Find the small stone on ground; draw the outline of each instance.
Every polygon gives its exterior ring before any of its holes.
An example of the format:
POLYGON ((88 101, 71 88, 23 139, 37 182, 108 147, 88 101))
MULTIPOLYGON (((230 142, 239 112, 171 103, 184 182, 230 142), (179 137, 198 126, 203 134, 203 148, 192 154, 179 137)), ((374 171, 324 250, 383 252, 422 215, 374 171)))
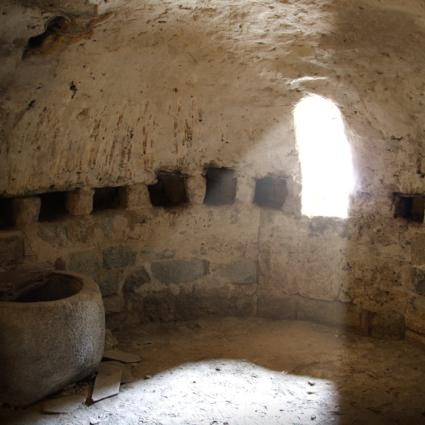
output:
POLYGON ((91 399, 95 402, 117 395, 119 392, 121 382, 122 372, 122 368, 115 364, 112 364, 108 362, 102 362, 99 367, 95 382, 91 399))
POLYGON ((129 353, 119 350, 116 349, 112 350, 106 350, 104 353, 103 357, 104 359, 115 360, 124 363, 137 363, 141 361, 141 357, 139 355, 131 353, 129 353))

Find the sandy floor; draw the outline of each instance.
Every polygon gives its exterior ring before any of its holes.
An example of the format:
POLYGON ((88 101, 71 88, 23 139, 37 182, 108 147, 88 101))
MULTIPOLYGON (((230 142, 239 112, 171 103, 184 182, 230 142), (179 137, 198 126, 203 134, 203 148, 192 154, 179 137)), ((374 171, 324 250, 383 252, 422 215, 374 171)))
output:
MULTIPOLYGON (((154 424, 227 425, 322 424, 425 424, 425 395, 423 391, 425 376, 425 351, 407 342, 393 341, 379 341, 357 336, 344 336, 334 329, 302 322, 269 321, 260 319, 215 319, 136 329, 117 335, 121 349, 141 354, 144 361, 132 367, 133 381, 122 385, 120 395, 89 406, 82 406, 74 412, 64 415, 48 415, 40 413, 40 404, 28 410, 3 410, 1 424, 73 425, 92 424, 113 425, 154 424)), ((80 392, 88 389, 88 384, 77 387, 80 392)))

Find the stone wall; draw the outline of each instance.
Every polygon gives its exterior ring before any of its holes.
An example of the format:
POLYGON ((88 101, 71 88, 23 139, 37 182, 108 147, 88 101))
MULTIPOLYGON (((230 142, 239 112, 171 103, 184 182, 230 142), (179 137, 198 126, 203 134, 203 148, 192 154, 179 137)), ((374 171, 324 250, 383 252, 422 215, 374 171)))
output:
POLYGON ((275 2, 215 1, 209 6, 165 1, 129 2, 102 18, 70 15, 37 47, 29 49, 28 40, 48 28, 53 12, 26 8, 14 1, 4 2, 0 25, 4 66, 1 72, 0 208, 4 213, 0 241, 1 268, 40 264, 88 273, 100 284, 111 326, 150 320, 177 320, 209 314, 253 315, 318 321, 352 328, 375 336, 410 336, 421 340, 425 334, 425 225, 397 212, 397 196, 425 194, 423 106, 425 53, 416 48, 425 41, 424 10, 413 1, 363 2, 300 1, 275 2), (294 132, 293 108, 309 92, 332 99, 342 110, 358 180, 348 219, 302 217, 300 196, 302 180, 294 132), (184 185, 166 185, 169 175, 183 179, 184 185), (220 188, 206 196, 206 181, 220 188))

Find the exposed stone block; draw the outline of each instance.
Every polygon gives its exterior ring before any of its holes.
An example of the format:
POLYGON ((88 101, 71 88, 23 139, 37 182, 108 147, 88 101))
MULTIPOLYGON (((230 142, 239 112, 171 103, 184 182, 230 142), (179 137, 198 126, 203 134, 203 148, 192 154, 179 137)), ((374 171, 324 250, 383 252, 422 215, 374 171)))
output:
POLYGON ((136 184, 134 185, 130 185, 122 188, 120 192, 121 200, 121 205, 125 208, 131 209, 135 209, 147 206, 150 204, 149 199, 149 194, 147 186, 144 184, 136 184))
POLYGON ((114 210, 116 211, 105 211, 101 214, 94 214, 92 217, 97 233, 103 236, 103 239, 106 244, 113 244, 116 240, 119 244, 121 241, 125 241, 130 237, 129 233, 131 220, 130 216, 134 216, 133 212, 129 212, 114 210))
POLYGON ((190 260, 175 260, 152 262, 151 267, 153 276, 161 282, 167 284, 175 283, 176 284, 194 281, 208 274, 209 264, 206 260, 196 259, 192 259, 190 260))
POLYGON ((116 330, 121 329, 125 326, 137 326, 140 322, 140 318, 133 314, 124 310, 124 311, 117 313, 107 313, 105 319, 107 329, 116 330))
POLYGON ((137 313, 143 322, 158 321, 190 320, 213 315, 216 316, 242 316, 240 317, 252 316, 256 314, 256 290, 247 290, 247 288, 236 285, 227 285, 225 288, 221 287, 208 287, 205 285, 199 285, 193 288, 186 288, 182 287, 177 293, 173 293, 166 289, 146 294, 140 295, 136 293, 129 294, 126 298, 127 306, 132 314, 137 313))
POLYGON ((251 204, 252 202, 252 196, 254 189, 253 181, 252 177, 243 175, 238 175, 237 186, 237 190, 236 197, 237 201, 242 202, 240 203, 251 204))
POLYGON ((70 215, 78 216, 87 215, 91 214, 93 207, 93 198, 94 190, 87 188, 80 188, 68 193, 66 202, 67 210, 70 215))
POLYGON ((220 264, 215 267, 215 274, 222 279, 228 283, 232 283, 251 284, 257 282, 257 262, 255 261, 246 259, 226 264, 220 264))
POLYGON ((77 272, 81 273, 86 274, 97 280, 102 266, 100 256, 97 251, 92 250, 88 251, 84 251, 72 253, 69 257, 68 265, 67 269, 71 271, 77 272))
POLYGON ((162 251, 157 253, 156 255, 158 259, 170 259, 175 258, 176 254, 176 251, 171 249, 166 249, 162 251))
POLYGON ((113 296, 104 297, 103 300, 106 314, 117 313, 121 313, 124 309, 125 305, 124 301, 122 297, 118 295, 111 295, 113 296))
POLYGON ((425 265, 425 234, 420 234, 413 238, 411 249, 412 263, 415 265, 425 265))
POLYGON ((137 257, 137 252, 133 248, 126 246, 115 246, 103 250, 103 266, 108 269, 117 268, 122 268, 134 265, 137 257))
POLYGON ((220 205, 233 204, 236 196, 236 185, 237 183, 234 170, 227 168, 209 167, 206 171, 205 175, 206 181, 206 191, 204 203, 208 205, 220 205))
POLYGON ((166 290, 157 292, 144 296, 141 304, 140 302, 137 304, 142 306, 139 310, 141 317, 142 322, 159 321, 171 321, 175 320, 175 296, 166 290))
POLYGON ((141 267, 129 274, 125 281, 123 289, 124 292, 134 292, 141 286, 146 283, 150 282, 150 277, 149 275, 144 267, 141 267))
POLYGON ((198 286, 192 291, 181 290, 175 298, 174 304, 175 308, 175 320, 190 320, 208 316, 237 316, 244 317, 256 315, 256 298, 255 291, 246 291, 246 289, 239 286, 227 286, 225 290, 223 287, 216 287, 198 286))
POLYGON ((20 232, 10 231, 5 232, 0 232, 0 269, 5 268, 22 263, 24 256, 24 241, 23 236, 20 232))
POLYGON ((32 197, 18 198, 13 199, 13 209, 14 221, 15 225, 19 227, 35 223, 38 221, 40 212, 41 202, 40 198, 36 196, 32 197))
POLYGON ((419 295, 425 296, 425 269, 417 268, 413 268, 412 271, 412 285, 415 292, 419 295))
POLYGON ((66 227, 60 222, 50 222, 48 223, 44 223, 38 226, 38 235, 42 240, 46 242, 50 245, 54 247, 63 247, 69 245, 70 241, 68 237, 68 233, 66 227))
POLYGON ((117 294, 119 291, 124 272, 118 269, 114 269, 112 270, 106 270, 101 272, 98 279, 98 283, 102 296, 106 297, 117 294))
POLYGON ((205 197, 206 186, 206 182, 204 177, 200 174, 194 174, 196 175, 189 176, 186 180, 186 185, 189 198, 192 205, 202 205, 205 197))
POLYGON ((276 209, 280 209, 284 204, 288 194, 287 183, 287 179, 282 177, 271 176, 267 176, 256 181, 255 194, 254 199, 254 203, 258 205, 263 207, 267 207, 276 209))

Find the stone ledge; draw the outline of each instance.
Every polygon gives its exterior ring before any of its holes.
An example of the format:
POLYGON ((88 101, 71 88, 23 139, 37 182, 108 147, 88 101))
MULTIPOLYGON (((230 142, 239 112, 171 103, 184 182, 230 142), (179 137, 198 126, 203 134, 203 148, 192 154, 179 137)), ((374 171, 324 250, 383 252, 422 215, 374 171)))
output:
POLYGON ((67 194, 66 204, 67 210, 70 215, 77 216, 82 216, 91 214, 93 207, 93 198, 94 190, 87 188, 80 188, 68 193, 67 194))

